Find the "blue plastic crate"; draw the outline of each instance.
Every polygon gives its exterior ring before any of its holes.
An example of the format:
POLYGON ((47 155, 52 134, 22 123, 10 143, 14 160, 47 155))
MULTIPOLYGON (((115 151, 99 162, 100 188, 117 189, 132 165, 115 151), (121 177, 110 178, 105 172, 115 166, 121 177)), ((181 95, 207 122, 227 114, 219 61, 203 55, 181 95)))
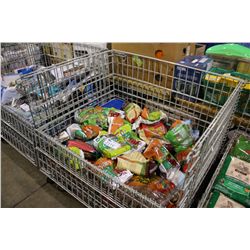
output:
POLYGON ((114 108, 121 110, 123 107, 125 103, 125 101, 121 99, 114 99, 112 100, 111 100, 106 103, 102 105, 102 107, 111 108, 113 107, 114 108))

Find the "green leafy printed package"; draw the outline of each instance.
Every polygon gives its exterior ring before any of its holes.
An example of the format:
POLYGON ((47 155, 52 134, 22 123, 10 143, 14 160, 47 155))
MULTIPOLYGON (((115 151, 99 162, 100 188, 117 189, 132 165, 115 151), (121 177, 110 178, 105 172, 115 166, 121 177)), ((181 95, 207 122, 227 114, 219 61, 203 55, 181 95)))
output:
POLYGON ((250 207, 250 163, 241 160, 232 156, 228 155, 220 172, 215 182, 214 189, 218 191, 247 207, 250 207))
MULTIPOLYGON (((84 159, 84 155, 83 151, 76 147, 69 147, 70 151, 74 152, 75 154, 79 156, 83 159, 84 159)), ((70 165, 77 170, 80 170, 80 166, 77 159, 70 159, 70 165)))
POLYGON ((193 144, 192 130, 190 126, 188 124, 182 123, 169 130, 165 136, 164 136, 166 140, 168 140, 174 146, 176 153, 180 152, 187 149, 188 148, 193 144))
POLYGON ((141 152, 145 149, 146 143, 142 140, 140 140, 140 139, 135 132, 131 130, 131 126, 130 124, 126 124, 122 126, 116 131, 116 136, 118 137, 120 141, 124 141, 128 143, 132 148, 132 149, 136 151, 141 152))
POLYGON ((75 117, 74 117, 76 122, 81 124, 84 125, 96 125, 100 127, 105 130, 107 130, 109 126, 108 122, 108 118, 109 114, 111 116, 116 114, 122 116, 120 117, 124 117, 124 112, 116 109, 114 108, 105 108, 98 106, 96 107, 90 107, 79 110, 75 112, 75 117))
POLYGON ((231 155, 240 159, 246 161, 250 163, 250 140, 241 135, 238 139, 235 146, 232 150, 230 154, 231 155))
POLYGON ((89 107, 84 109, 76 111, 75 114, 75 121, 80 124, 85 125, 97 125, 103 129, 107 129, 108 127, 108 121, 107 119, 108 115, 102 107, 89 107))
POLYGON ((110 158, 116 158, 116 157, 129 151, 132 149, 131 145, 130 145, 126 142, 120 138, 113 135, 106 135, 108 136, 103 136, 99 137, 99 136, 94 139, 94 145, 96 149, 102 153, 105 157, 110 158))
POLYGON ((233 200, 229 198, 223 194, 217 191, 214 191, 212 194, 207 206, 209 208, 244 208, 244 206, 233 200))

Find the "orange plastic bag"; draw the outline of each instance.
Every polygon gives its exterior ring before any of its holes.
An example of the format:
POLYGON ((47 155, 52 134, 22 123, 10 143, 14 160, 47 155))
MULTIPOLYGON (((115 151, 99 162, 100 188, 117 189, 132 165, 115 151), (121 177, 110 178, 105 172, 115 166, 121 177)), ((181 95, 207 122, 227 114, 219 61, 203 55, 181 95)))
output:
POLYGON ((167 132, 167 130, 165 126, 162 122, 158 122, 156 123, 151 125, 141 124, 139 130, 143 130, 144 133, 147 138, 154 138, 152 137, 158 138, 162 138, 167 132))
POLYGON ((114 165, 114 161, 113 161, 110 159, 103 157, 102 157, 98 159, 94 164, 97 166, 101 169, 103 169, 109 166, 113 167, 114 165))
POLYGON ((84 125, 86 126, 81 126, 82 131, 85 133, 88 139, 92 139, 98 136, 100 131, 102 130, 97 126, 95 125, 84 125))
POLYGON ((111 134, 115 134, 116 130, 120 128, 120 127, 124 125, 124 122, 125 120, 119 116, 115 117, 110 117, 109 120, 109 128, 108 133, 111 134))

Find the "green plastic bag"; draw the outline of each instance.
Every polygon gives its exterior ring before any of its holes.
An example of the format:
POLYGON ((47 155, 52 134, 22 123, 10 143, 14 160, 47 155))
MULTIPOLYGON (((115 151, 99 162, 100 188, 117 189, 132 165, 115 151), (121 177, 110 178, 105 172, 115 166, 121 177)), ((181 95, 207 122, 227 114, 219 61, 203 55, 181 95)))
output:
MULTIPOLYGON (((84 159, 84 155, 83 151, 76 147, 68 147, 70 151, 71 151, 78 155, 83 159, 84 159)), ((70 159, 70 165, 77 170, 80 170, 80 166, 77 159, 73 158, 74 159, 70 159)))
POLYGON ((190 126, 184 123, 180 124, 168 131, 166 135, 164 136, 166 140, 168 140, 173 145, 175 150, 177 153, 187 149, 188 148, 193 144, 193 140, 191 132, 192 132, 190 126))
POLYGON ((215 182, 214 189, 220 192, 247 207, 250 207, 250 164, 246 162, 236 158, 228 155, 220 172, 215 182))
POLYGON ((250 61, 250 49, 244 46, 237 44, 224 44, 220 45, 216 45, 211 47, 206 50, 206 55, 211 56, 220 56, 238 59, 242 59, 245 61, 250 61))
POLYGON ((88 107, 81 110, 77 110, 75 113, 74 117, 76 122, 82 125, 95 125, 105 130, 108 129, 108 117, 110 113, 111 112, 118 113, 122 115, 125 112, 116 109, 114 108, 108 108, 96 106, 97 107, 88 107))
POLYGON ((240 159, 244 161, 246 161, 250 163, 250 140, 241 135, 238 139, 236 144, 234 148, 232 150, 230 154, 231 155, 240 159))
POLYGON ((122 154, 127 152, 132 149, 131 145, 130 145, 126 142, 120 138, 117 137, 112 135, 108 135, 106 136, 98 137, 94 139, 94 145, 96 149, 102 153, 105 157, 110 158, 114 158, 122 154))
POLYGON ((116 135, 119 139, 121 141, 123 141, 127 143, 131 146, 133 150, 140 152, 142 152, 144 149, 146 145, 146 142, 145 142, 139 138, 135 132, 130 130, 124 133, 121 132, 116 135))
POLYGON ((244 206, 233 200, 229 198, 223 194, 217 191, 214 191, 212 194, 207 206, 209 208, 244 208, 244 206))

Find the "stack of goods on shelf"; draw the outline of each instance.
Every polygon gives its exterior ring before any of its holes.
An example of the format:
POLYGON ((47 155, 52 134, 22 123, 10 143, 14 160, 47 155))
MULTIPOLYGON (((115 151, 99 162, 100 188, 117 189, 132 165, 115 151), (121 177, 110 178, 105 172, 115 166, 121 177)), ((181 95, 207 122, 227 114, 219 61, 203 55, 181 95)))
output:
POLYGON ((208 56, 212 58, 213 58, 213 67, 221 68, 223 69, 232 70, 245 74, 250 74, 249 68, 250 58, 250 48, 237 44, 222 44, 220 45, 216 45, 207 49, 206 54, 208 56))
POLYGON ((200 90, 201 86, 201 80, 204 76, 204 72, 200 71, 202 70, 207 71, 212 67, 213 60, 210 58, 206 56, 187 56, 180 61, 175 65, 174 78, 173 82, 174 90, 176 90, 185 94, 187 95, 183 95, 177 94, 176 97, 187 100, 193 102, 197 102, 197 98, 202 96, 200 90), (196 98, 189 97, 192 96, 196 98))
MULTIPOLYGON (((174 207, 181 194, 179 191, 184 185, 185 175, 190 166, 186 160, 195 142, 199 137, 199 131, 195 129, 190 120, 182 121, 178 120, 170 124, 166 115, 163 111, 151 109, 148 107, 141 107, 135 103, 130 103, 126 104, 121 100, 114 105, 111 100, 110 105, 89 107, 76 111, 74 118, 75 123, 69 125, 65 131, 60 131, 55 138, 58 141, 79 157, 88 161, 112 178, 109 180, 103 176, 103 180, 105 181, 115 189, 117 186, 125 184, 151 198, 163 206, 170 207, 174 207), (170 192, 174 193, 172 200, 168 200, 170 192)), ((72 157, 69 161, 72 168, 80 171, 80 165, 72 157)))
POLYGON ((245 80, 249 82, 244 86, 241 95, 241 97, 238 104, 237 111, 241 113, 242 112, 250 113, 250 103, 246 106, 247 101, 250 93, 250 75, 246 74, 239 73, 231 70, 227 70, 219 68, 211 68, 210 72, 221 74, 220 76, 216 76, 211 73, 206 74, 202 82, 202 87, 203 91, 204 99, 210 102, 220 105, 224 105, 230 94, 238 84, 240 81, 245 80), (233 75, 234 79, 227 77, 233 75))
POLYGON ((212 67, 209 71, 220 74, 222 75, 219 77, 212 74, 206 74, 202 82, 203 90, 203 94, 205 99, 212 102, 216 104, 223 105, 226 101, 230 94, 232 92, 239 82, 243 80, 247 82, 244 87, 241 96, 237 111, 240 113, 250 113, 250 102, 247 103, 248 98, 250 93, 250 49, 244 46, 237 44, 224 44, 220 45, 216 45, 206 50, 206 55, 213 59, 213 63, 212 67), (233 80, 228 78, 228 76, 232 76, 236 79, 233 80))
POLYGON ((235 145, 231 150, 227 156, 224 162, 223 166, 218 175, 213 185, 211 198, 208 203, 208 207, 225 208, 234 208, 250 207, 250 140, 241 134, 238 139, 235 145))
POLYGON ((173 89, 176 91, 184 93, 182 94, 173 94, 176 98, 199 104, 198 98, 204 99, 211 103, 222 106, 224 105, 228 98, 240 81, 245 81, 246 83, 243 88, 237 108, 237 113, 241 115, 250 114, 250 103, 249 99, 250 91, 250 49, 246 47, 236 44, 223 44, 210 47, 206 52, 206 56, 188 56, 179 61, 175 67, 173 83, 173 89))

